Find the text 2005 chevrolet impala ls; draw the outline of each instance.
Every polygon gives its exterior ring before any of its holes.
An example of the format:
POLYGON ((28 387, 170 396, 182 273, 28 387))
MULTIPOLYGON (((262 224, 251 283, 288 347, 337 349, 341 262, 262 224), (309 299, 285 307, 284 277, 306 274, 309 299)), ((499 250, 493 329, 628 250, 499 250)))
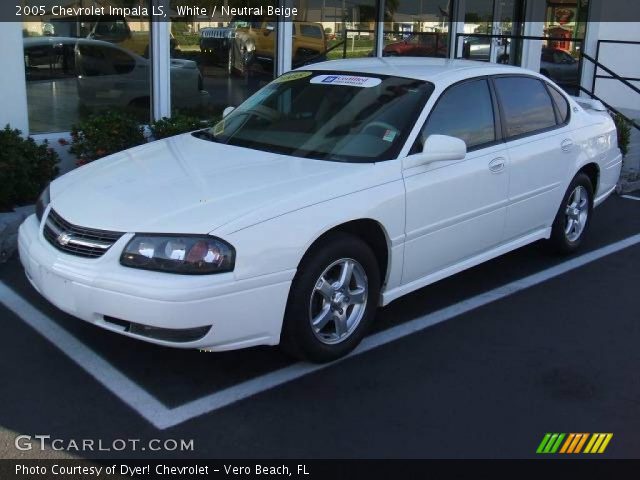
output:
POLYGON ((614 123, 600 104, 571 98, 545 77, 515 67, 460 61, 397 58, 351 60, 321 63, 280 76, 230 113, 214 127, 137 147, 82 167, 55 180, 39 200, 37 212, 20 226, 19 252, 27 274, 36 289, 60 309, 103 328, 161 345, 219 350, 281 343, 287 351, 311 361, 328 361, 345 355, 359 343, 374 319, 377 307, 440 279, 542 238, 564 253, 578 249, 588 228, 592 210, 613 191, 622 165, 614 123))

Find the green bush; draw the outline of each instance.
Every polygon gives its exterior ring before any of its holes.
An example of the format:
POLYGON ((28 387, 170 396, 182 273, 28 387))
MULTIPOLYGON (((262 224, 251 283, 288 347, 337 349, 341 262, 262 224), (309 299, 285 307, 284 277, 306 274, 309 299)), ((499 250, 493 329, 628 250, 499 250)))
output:
POLYGON ((21 136, 21 131, 11 128, 7 125, 0 133, 0 211, 10 211, 13 207, 33 203, 47 184, 57 175, 58 171, 57 165, 59 158, 56 152, 48 146, 47 142, 38 145, 31 137, 26 139, 21 136))
POLYGON ((176 114, 169 118, 165 117, 152 123, 150 127, 153 136, 156 140, 204 128, 208 126, 208 122, 204 122, 193 116, 182 114, 176 114))
POLYGON ((198 33, 193 34, 189 33, 184 33, 182 34, 176 34, 175 37, 178 43, 178 46, 190 46, 199 45, 200 37, 198 33))
POLYGON ((614 121, 617 129, 618 145, 623 155, 627 154, 629 150, 630 137, 631 133, 631 127, 628 121, 622 116, 617 113, 614 117, 614 121))
POLYGON ((84 164, 117 152, 142 144, 146 142, 143 130, 135 116, 124 112, 114 111, 93 114, 72 127, 71 134, 72 141, 69 151, 78 158, 78 164, 84 164))

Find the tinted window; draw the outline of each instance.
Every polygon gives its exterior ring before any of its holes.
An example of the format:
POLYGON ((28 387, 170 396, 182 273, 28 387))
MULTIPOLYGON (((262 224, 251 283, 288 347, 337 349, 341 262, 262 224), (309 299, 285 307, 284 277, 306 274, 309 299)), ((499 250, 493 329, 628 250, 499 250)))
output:
POLYGON ((507 133, 508 138, 529 133, 556 126, 556 119, 551 99, 542 82, 536 79, 523 77, 502 77, 494 79, 499 99, 504 113, 507 133))
POLYGON ((81 68, 84 75, 89 76, 118 75, 130 73, 135 68, 135 60, 127 53, 118 49, 103 45, 81 44, 79 48, 81 63, 81 68))
POLYGON ((569 113, 569 105, 565 97, 558 91, 553 87, 549 86, 549 91, 557 108, 559 115, 559 123, 561 124, 565 123, 568 117, 569 113))
POLYGON ((199 132, 194 135, 211 141, 269 152, 324 160, 350 162, 372 162, 391 159, 397 156, 434 86, 422 80, 378 75, 354 75, 327 71, 309 72, 297 71, 283 75, 248 99, 207 132, 199 132))
POLYGON ((300 25, 300 30, 302 35, 308 37, 323 39, 323 35, 322 31, 319 27, 311 25, 306 25, 302 24, 304 25, 300 25))
POLYGON ((26 77, 27 81, 48 80, 76 77, 75 64, 74 44, 61 43, 52 45, 48 44, 25 48, 24 53, 26 77))
POLYGON ((544 62, 554 63, 553 62, 553 51, 544 49, 542 49, 542 54, 540 59, 544 62))
POLYGON ((495 140, 494 118, 493 107, 487 80, 476 80, 453 86, 441 96, 431 114, 420 136, 421 148, 428 135, 439 134, 453 136, 464 140, 469 149, 495 140))

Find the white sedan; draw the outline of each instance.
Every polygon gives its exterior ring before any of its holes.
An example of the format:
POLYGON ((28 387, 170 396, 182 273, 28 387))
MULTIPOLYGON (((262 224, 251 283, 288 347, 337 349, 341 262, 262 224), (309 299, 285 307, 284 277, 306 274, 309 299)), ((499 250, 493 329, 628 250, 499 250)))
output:
POLYGON ((622 165, 613 121, 600 104, 570 97, 540 74, 515 67, 439 59, 369 58, 316 64, 281 76, 229 113, 215 127, 155 142, 99 160, 56 179, 39 200, 37 212, 22 224, 19 237, 20 256, 30 281, 39 292, 62 310, 105 329, 161 345, 217 351, 253 346, 282 344, 289 353, 313 361, 329 361, 345 355, 359 343, 374 320, 376 308, 441 279, 543 238, 558 251, 571 252, 579 247, 587 232, 592 210, 614 191, 622 165))

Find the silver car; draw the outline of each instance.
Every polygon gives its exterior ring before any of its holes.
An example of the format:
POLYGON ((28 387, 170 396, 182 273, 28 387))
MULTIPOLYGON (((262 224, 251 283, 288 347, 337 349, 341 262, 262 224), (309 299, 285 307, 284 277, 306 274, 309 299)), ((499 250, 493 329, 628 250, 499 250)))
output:
MULTIPOLYGON (((119 107, 148 105, 150 100, 151 61, 112 43, 91 39, 64 37, 45 37, 24 38, 24 51, 28 86, 35 89, 38 84, 56 81, 59 88, 69 92, 68 97, 78 98, 80 105, 95 107, 115 106, 119 107)), ((195 107, 201 104, 206 93, 202 89, 202 77, 196 63, 189 60, 171 59, 171 77, 172 99, 174 105, 183 108, 195 107)))

